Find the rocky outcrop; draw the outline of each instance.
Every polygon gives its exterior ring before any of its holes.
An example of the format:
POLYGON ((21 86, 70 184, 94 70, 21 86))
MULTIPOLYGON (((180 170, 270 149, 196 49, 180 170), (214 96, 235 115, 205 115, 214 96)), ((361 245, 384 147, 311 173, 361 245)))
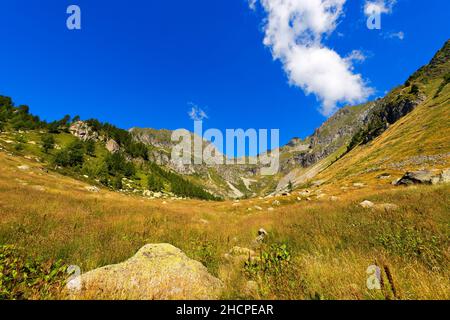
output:
POLYGON ((69 132, 76 137, 83 141, 85 141, 92 140, 97 141, 99 137, 98 133, 91 128, 88 124, 82 121, 77 121, 72 124, 69 128, 69 132))
POLYGON ((422 170, 418 171, 408 172, 401 178, 396 183, 396 185, 406 185, 423 184, 427 184, 432 185, 440 183, 446 183, 450 181, 450 169, 446 169, 442 171, 434 170, 422 170))
POLYGON ((221 281, 208 273, 206 268, 199 262, 190 259, 179 249, 169 244, 148 244, 140 249, 134 256, 125 262, 96 269, 71 280, 67 285, 66 290, 72 299, 133 299, 140 300, 203 299, 219 299, 222 286, 221 281))
POLYGON ((120 147, 118 143, 114 140, 113 139, 109 139, 106 144, 106 149, 111 153, 115 153, 120 151, 120 147))

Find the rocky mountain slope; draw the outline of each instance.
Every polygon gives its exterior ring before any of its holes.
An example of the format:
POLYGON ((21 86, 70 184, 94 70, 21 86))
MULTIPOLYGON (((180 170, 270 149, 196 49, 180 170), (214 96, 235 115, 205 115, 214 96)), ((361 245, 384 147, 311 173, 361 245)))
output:
MULTIPOLYGON (((344 108, 340 110, 304 141, 296 141, 297 144, 308 145, 308 149, 298 154, 288 155, 284 151, 284 159, 282 163, 282 171, 289 171, 278 183, 277 191, 284 190, 290 180, 296 185, 300 185, 312 180, 317 175, 357 146, 364 146, 383 134, 388 129, 420 106, 429 105, 441 105, 442 109, 436 107, 433 111, 428 110, 429 115, 423 115, 430 119, 431 113, 448 110, 448 88, 450 69, 450 41, 447 41, 444 46, 434 57, 429 64, 421 68, 408 79, 405 84, 394 89, 383 98, 358 106, 344 108)), ((433 114, 438 119, 447 119, 446 125, 440 130, 434 133, 443 137, 448 129, 448 114, 433 114)), ((422 130, 431 130, 430 126, 423 125, 422 130)), ((402 139, 409 142, 410 135, 405 135, 402 139)), ((411 122, 412 127, 418 126, 418 122, 411 122)))
MULTIPOLYGON (((84 164, 87 168, 81 168, 80 173, 88 171, 90 176, 103 175, 96 180, 106 179, 106 185, 110 186, 124 173, 127 179, 131 175, 121 171, 118 177, 105 173, 103 160, 108 158, 106 153, 124 155, 126 160, 138 169, 135 175, 136 181, 125 181, 131 191, 146 192, 146 179, 150 176, 157 177, 152 180, 158 190, 170 190, 178 188, 174 180, 189 184, 203 196, 208 196, 199 190, 200 186, 211 194, 225 198, 238 198, 273 195, 290 192, 292 188, 308 184, 322 185, 321 173, 331 167, 335 167, 354 150, 367 150, 380 137, 384 137, 399 123, 416 128, 427 118, 430 122, 421 124, 420 131, 440 136, 440 140, 447 136, 448 126, 448 84, 450 80, 450 41, 447 41, 428 64, 417 71, 402 85, 394 89, 383 98, 357 106, 348 106, 339 110, 310 136, 304 139, 294 138, 287 145, 280 147, 280 169, 278 174, 273 176, 260 176, 261 165, 232 165, 180 164, 171 162, 171 151, 175 144, 171 139, 172 131, 136 128, 126 131, 93 119, 85 121, 75 120, 68 124, 68 118, 45 125, 36 117, 30 114, 27 106, 12 107, 12 100, 2 96, 0 103, 3 109, 0 119, 0 126, 8 125, 12 131, 10 135, 3 133, 5 142, 13 136, 26 140, 27 133, 20 132, 22 128, 41 131, 28 134, 35 140, 41 139, 43 134, 42 129, 58 135, 57 140, 61 141, 60 149, 72 140, 65 136, 69 133, 84 143, 94 142, 95 146, 92 154, 87 154, 89 162, 84 164), (412 114, 422 113, 420 117, 414 120, 403 121, 413 118, 412 114), (440 119, 445 127, 439 128, 435 125, 440 119)), ((441 145, 441 152, 430 154, 421 151, 416 154, 417 158, 436 157, 445 158, 448 151, 444 145, 435 143, 432 139, 432 146, 441 145)), ((399 138, 402 142, 423 143, 412 138, 416 134, 408 131, 403 137, 399 138)), ((28 146, 26 147, 45 160, 46 154, 28 146)), ((204 147, 211 146, 210 142, 204 140, 204 147)), ((19 146, 27 145, 18 141, 19 146)), ((186 194, 183 186, 181 193, 186 194)))
POLYGON ((173 144, 170 139, 172 131, 166 130, 142 129, 134 128, 130 130, 135 140, 155 148, 152 153, 152 158, 159 164, 170 167, 179 173, 187 175, 195 175, 200 182, 207 186, 209 190, 226 197, 236 197, 275 194, 289 191, 290 186, 299 186, 314 179, 317 175, 352 149, 359 145, 364 145, 375 139, 398 121, 424 103, 437 98, 447 88, 449 69, 450 42, 448 40, 443 48, 438 52, 428 65, 421 68, 408 79, 405 84, 394 89, 383 98, 357 106, 348 106, 339 110, 311 135, 305 139, 294 138, 286 145, 280 148, 280 173, 273 177, 262 177, 258 175, 259 167, 247 165, 231 166, 217 166, 191 165, 175 167, 170 163, 170 154, 173 144), (439 87, 433 93, 429 90, 433 80, 439 81, 439 87))

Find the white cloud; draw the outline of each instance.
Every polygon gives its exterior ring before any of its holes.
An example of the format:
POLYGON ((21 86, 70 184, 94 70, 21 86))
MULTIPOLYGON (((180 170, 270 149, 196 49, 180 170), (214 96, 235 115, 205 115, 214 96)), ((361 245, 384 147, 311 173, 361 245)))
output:
POLYGON ((192 107, 191 108, 188 113, 189 117, 194 121, 200 121, 204 119, 208 119, 208 117, 206 113, 199 107, 195 104, 191 102, 189 102, 188 105, 192 107))
POLYGON ((374 13, 391 14, 394 6, 396 4, 396 0, 366 0, 364 7, 364 12, 366 16, 370 16, 374 14, 374 13))
POLYGON ((248 3, 250 9, 255 10, 256 8, 257 0, 247 0, 248 2, 248 3))
POLYGON ((400 40, 404 40, 405 36, 404 32, 402 31, 398 31, 400 32, 392 32, 387 34, 386 37, 387 38, 393 39, 395 38, 400 40))
POLYGON ((358 55, 353 52, 346 58, 341 57, 337 52, 323 45, 323 39, 335 30, 340 18, 343 14, 343 6, 347 0, 259 0, 267 15, 264 44, 271 48, 273 58, 281 61, 291 84, 302 88, 306 94, 314 94, 321 102, 320 112, 329 117, 337 108, 337 103, 356 103, 365 101, 372 92, 367 86, 360 74, 354 74, 352 62, 356 60, 362 61, 362 54, 358 55))
POLYGON ((365 61, 367 57, 364 54, 364 53, 359 50, 353 50, 351 53, 346 56, 345 60, 346 60, 351 63, 356 62, 363 62, 365 61))

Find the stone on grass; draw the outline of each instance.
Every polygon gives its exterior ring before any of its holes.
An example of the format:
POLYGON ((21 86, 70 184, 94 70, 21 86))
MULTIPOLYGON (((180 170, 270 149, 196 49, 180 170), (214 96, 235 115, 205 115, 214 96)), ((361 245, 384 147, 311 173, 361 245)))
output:
POLYGON ((223 285, 220 280, 209 274, 206 268, 200 262, 190 259, 179 249, 169 244, 148 244, 140 249, 133 257, 119 264, 109 265, 86 273, 71 281, 79 281, 80 285, 78 288, 69 282, 66 288, 70 298, 75 299, 122 299, 145 300, 154 300, 219 299, 223 285))
POLYGON ((373 202, 366 200, 362 202, 359 205, 364 208, 368 209, 369 208, 373 208, 375 206, 373 202))

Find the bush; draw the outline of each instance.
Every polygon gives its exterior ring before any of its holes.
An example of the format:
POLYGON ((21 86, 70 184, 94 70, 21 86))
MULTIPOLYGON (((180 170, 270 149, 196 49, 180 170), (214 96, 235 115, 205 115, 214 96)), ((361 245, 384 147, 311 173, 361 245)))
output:
POLYGON ((17 151, 22 151, 24 150, 24 146, 23 143, 18 143, 14 145, 14 149, 17 151))
POLYGON ((13 246, 6 246, 0 246, 0 300, 33 299, 46 299, 55 298, 59 293, 65 284, 66 274, 67 267, 60 261, 47 261, 33 260, 28 258, 19 250, 13 246))
POLYGON ((157 175, 150 174, 147 179, 147 186, 148 190, 156 192, 162 191, 164 189, 164 185, 163 182, 160 177, 156 176, 157 175))
POLYGON ((410 91, 410 94, 416 95, 417 94, 420 92, 419 86, 417 84, 413 84, 410 91))
POLYGON ((80 140, 76 140, 68 145, 67 147, 60 151, 56 154, 54 160, 55 164, 59 165, 63 167, 73 167, 82 166, 84 159, 84 148, 83 144, 80 140))
POLYGON ((52 134, 46 134, 42 136, 41 140, 42 144, 42 148, 45 153, 47 153, 50 151, 48 150, 53 150, 55 146, 55 140, 52 134))
POLYGON ((102 178, 107 178, 108 176, 108 169, 104 160, 105 159, 92 159, 88 161, 84 161, 81 173, 87 175, 92 178, 96 177, 102 180, 102 178))
POLYGON ((280 245, 276 244, 273 244, 266 249, 261 251, 259 259, 249 260, 245 262, 244 268, 248 276, 253 277, 257 276, 262 273, 264 275, 272 276, 281 274, 284 266, 285 266, 290 262, 291 256, 290 252, 285 244, 280 245))
POLYGON ((91 156, 95 156, 95 150, 96 150, 95 146, 95 142, 93 140, 89 140, 85 142, 85 150, 87 155, 91 156))
POLYGON ((119 175, 123 175, 126 177, 130 177, 134 175, 135 175, 135 171, 136 171, 134 166, 133 163, 127 161, 124 156, 120 153, 116 153, 112 154, 109 154, 106 159, 106 163, 108 170, 110 174, 115 176, 119 175))
POLYGON ((123 176, 119 175, 115 177, 112 180, 112 187, 117 190, 119 190, 123 189, 123 184, 122 182, 123 176))

